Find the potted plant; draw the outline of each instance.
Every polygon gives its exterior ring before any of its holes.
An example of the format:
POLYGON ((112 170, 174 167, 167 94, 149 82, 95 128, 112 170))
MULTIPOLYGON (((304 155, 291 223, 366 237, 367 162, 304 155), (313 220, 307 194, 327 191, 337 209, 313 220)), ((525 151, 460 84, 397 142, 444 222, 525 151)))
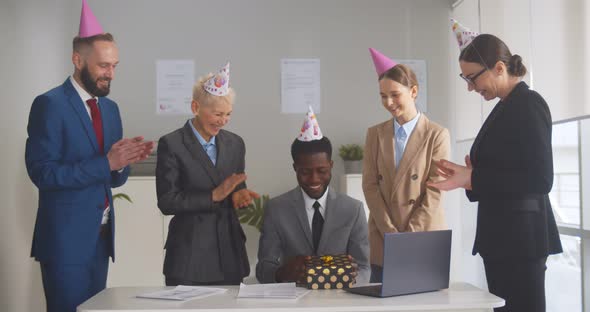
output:
POLYGON ((344 163, 345 173, 350 174, 357 173, 361 173, 362 171, 363 148, 358 144, 346 144, 339 147, 339 156, 343 159, 344 163))

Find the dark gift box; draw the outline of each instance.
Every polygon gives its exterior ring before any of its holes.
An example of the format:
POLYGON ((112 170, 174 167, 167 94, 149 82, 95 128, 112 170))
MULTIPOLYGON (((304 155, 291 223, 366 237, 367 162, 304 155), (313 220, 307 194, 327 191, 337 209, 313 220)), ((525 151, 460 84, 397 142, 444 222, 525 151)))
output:
POLYGON ((305 278, 307 289, 339 289, 352 287, 354 281, 351 274, 354 270, 351 261, 347 255, 326 255, 322 256, 311 256, 311 258, 305 261, 305 278))

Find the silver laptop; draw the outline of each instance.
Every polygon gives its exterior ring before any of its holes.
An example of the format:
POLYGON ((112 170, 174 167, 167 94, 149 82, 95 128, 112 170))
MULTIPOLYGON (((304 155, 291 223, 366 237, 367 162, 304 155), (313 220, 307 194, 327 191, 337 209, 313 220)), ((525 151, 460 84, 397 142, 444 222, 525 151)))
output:
POLYGON ((395 233, 386 233, 384 239, 383 273, 382 284, 378 285, 362 286, 346 289, 347 292, 376 297, 385 297, 433 291, 449 288, 449 277, 452 231, 447 229, 439 231, 395 233))

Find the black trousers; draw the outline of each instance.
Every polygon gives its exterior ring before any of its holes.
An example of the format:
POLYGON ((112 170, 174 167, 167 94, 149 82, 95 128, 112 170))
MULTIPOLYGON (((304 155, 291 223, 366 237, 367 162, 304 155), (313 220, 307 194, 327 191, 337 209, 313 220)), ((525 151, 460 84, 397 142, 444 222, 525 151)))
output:
POLYGON ((494 309, 495 312, 543 312, 546 310, 545 295, 545 283, 546 257, 536 259, 527 259, 493 260, 484 258, 484 264, 489 292, 506 300, 506 304, 504 307, 494 309))

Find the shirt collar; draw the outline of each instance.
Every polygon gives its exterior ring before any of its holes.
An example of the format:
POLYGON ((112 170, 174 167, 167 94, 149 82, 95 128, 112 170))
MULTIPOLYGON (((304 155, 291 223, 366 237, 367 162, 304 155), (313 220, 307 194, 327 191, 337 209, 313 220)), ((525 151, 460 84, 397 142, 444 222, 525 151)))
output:
POLYGON ((325 211, 327 199, 327 195, 329 191, 329 185, 322 196, 322 197, 316 200, 307 195, 307 193, 300 187, 303 197, 305 204, 306 209, 313 211, 314 210, 313 205, 315 201, 319 202, 321 206, 320 210, 321 210, 325 211))
POLYGON ((409 135, 413 130, 414 129, 421 114, 418 110, 418 112, 417 114, 414 118, 407 122, 403 125, 399 125, 399 124, 394 117, 394 131, 396 134, 398 130, 401 126, 402 127, 407 135, 409 135))
POLYGON ((83 89, 73 77, 74 76, 70 76, 70 80, 73 86, 77 92, 84 103, 88 102, 87 101, 87 100, 95 98, 98 102, 98 98, 96 97, 91 96, 87 91, 83 89))
POLYGON ((196 129, 193 124, 192 122, 192 118, 187 121, 191 127, 192 130, 199 142, 202 146, 215 145, 216 145, 216 136, 213 136, 210 140, 209 142, 205 141, 205 140, 196 129))

